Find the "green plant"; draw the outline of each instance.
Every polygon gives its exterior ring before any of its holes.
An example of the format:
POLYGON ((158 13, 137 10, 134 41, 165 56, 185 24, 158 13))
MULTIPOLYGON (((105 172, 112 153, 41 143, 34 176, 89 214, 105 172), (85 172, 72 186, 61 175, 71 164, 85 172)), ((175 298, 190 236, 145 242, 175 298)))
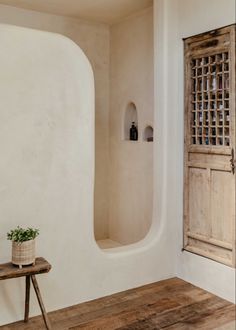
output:
POLYGON ((24 229, 18 226, 14 229, 7 233, 7 239, 15 242, 19 242, 19 243, 35 239, 39 234, 39 229, 30 228, 24 229))

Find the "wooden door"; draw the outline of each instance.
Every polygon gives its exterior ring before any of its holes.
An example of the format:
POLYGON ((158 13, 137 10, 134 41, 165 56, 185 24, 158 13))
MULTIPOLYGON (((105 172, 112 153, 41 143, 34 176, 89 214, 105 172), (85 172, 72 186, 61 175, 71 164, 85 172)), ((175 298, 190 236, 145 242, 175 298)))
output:
POLYGON ((184 163, 185 173, 184 196, 184 249, 215 260, 230 266, 235 266, 235 162, 234 158, 235 152, 235 25, 227 27, 185 39, 185 158, 184 163))

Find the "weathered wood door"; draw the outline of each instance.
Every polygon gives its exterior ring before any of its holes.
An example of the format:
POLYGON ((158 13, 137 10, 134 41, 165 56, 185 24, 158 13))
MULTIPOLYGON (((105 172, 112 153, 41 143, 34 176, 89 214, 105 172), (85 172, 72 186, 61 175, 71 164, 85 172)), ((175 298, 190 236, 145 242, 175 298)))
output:
POLYGON ((184 249, 215 260, 231 266, 235 266, 235 130, 235 25, 227 27, 185 39, 185 158, 184 163, 185 167, 184 204, 184 249))

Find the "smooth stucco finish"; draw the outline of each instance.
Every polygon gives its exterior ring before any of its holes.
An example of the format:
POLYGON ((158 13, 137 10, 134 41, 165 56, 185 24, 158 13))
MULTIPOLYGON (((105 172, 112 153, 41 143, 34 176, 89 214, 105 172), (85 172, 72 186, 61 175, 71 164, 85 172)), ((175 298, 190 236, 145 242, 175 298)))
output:
POLYGON ((95 171, 95 206, 94 213, 96 234, 97 238, 102 239, 108 236, 107 226, 108 216, 108 207, 107 203, 108 197, 108 163, 109 157, 108 153, 109 137, 109 46, 110 41, 109 32, 109 27, 105 24, 94 23, 66 17, 51 15, 38 12, 25 10, 4 5, 0 5, 0 23, 11 24, 24 27, 59 33, 68 37, 74 41, 84 52, 88 58, 93 68, 95 80, 95 144, 95 152, 96 156, 95 171))
POLYGON ((24 8, 29 10, 33 10, 40 11, 52 14, 74 17, 75 18, 83 19, 101 22, 111 24, 123 19, 133 13, 141 10, 148 7, 152 6, 152 0, 101 0, 97 1, 91 0, 49 0, 45 1, 39 0, 0 0, 0 3, 5 4, 10 6, 14 6, 24 8))
MULTIPOLYGON (((151 227, 153 208, 153 143, 143 142, 143 134, 145 127, 149 124, 153 125, 154 101, 154 70, 153 55, 154 51, 153 40, 153 7, 136 14, 111 27, 110 63, 111 67, 110 72, 110 150, 111 168, 110 166, 109 209, 109 234, 110 238, 123 244, 133 243, 143 239, 151 227), (136 142, 124 140, 125 112, 131 101, 136 105, 138 116, 138 124, 139 140, 136 142)), ((128 124, 130 128, 131 122, 128 124)))
MULTIPOLYGON (((0 97, 1 101, 0 122, 0 146, 2 154, 0 159, 1 227, 1 235, 18 225, 40 228, 41 239, 37 240, 37 254, 47 257, 52 262, 54 270, 47 280, 51 292, 58 292, 58 299, 63 296, 70 296, 69 290, 58 289, 57 285, 63 286, 64 279, 70 277, 69 283, 74 281, 75 273, 67 274, 69 268, 73 269, 74 259, 73 252, 77 251, 77 240, 86 247, 86 241, 94 239, 92 234, 94 175, 94 76, 89 62, 79 47, 70 40, 63 36, 0 24, 1 49, 0 54, 0 97), (67 267, 64 266, 64 260, 68 260, 67 267)), ((15 281, 1 282, 0 304, 1 308, 0 318, 2 322, 20 317, 22 297, 19 282, 15 281)), ((11 247, 4 234, 0 241, 1 262, 9 260, 11 247)))
POLYGON ((146 125, 153 124, 153 9, 149 8, 124 20, 110 27, 104 24, 99 24, 57 16, 0 5, 0 22, 60 33, 69 37, 79 45, 88 57, 93 67, 95 79, 95 98, 96 102, 95 121, 95 191, 94 230, 96 239, 104 239, 110 236, 126 244, 140 240, 148 233, 152 219, 153 187, 153 144, 142 143, 142 135, 146 125), (123 118, 125 108, 130 100, 137 102, 139 117, 140 142, 136 146, 122 142, 123 118), (126 195, 133 196, 130 204, 126 195), (123 82, 126 82, 126 90, 123 94, 124 86, 123 82), (126 176, 133 172, 132 179, 126 176))
MULTIPOLYGON (((94 239, 93 213, 94 147, 94 112, 93 77, 91 67, 81 50, 73 43, 62 36, 18 27, 1 25, 0 30, 1 52, 0 50, 1 144, 2 155, 0 165, 1 218, 0 263, 9 260, 11 255, 11 246, 5 236, 7 231, 18 224, 39 227, 41 232, 37 240, 37 255, 46 257, 52 264, 52 271, 47 275, 38 277, 47 310, 53 310, 149 283, 173 276, 175 267, 174 252, 176 248, 174 241, 166 240, 174 228, 174 221, 170 218, 166 222, 164 214, 160 213, 160 204, 163 200, 157 201, 157 190, 154 189, 154 205, 152 229, 147 237, 139 243, 104 252, 98 247, 94 239)), ((24 295, 24 281, 20 279, 0 282, 0 324, 22 319, 22 303, 24 295)), ((33 297, 31 308, 31 316, 41 313, 33 297)), ((166 200, 166 188, 158 185, 162 193, 162 198, 166 200)), ((154 158, 154 169, 157 162, 154 158)))

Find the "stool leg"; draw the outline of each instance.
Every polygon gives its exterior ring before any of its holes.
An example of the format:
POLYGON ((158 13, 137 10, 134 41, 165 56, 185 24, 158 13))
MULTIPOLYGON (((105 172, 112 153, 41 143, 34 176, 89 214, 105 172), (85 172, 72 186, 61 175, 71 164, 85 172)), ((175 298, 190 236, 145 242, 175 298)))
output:
POLYGON ((42 299, 38 284, 36 279, 35 275, 31 275, 31 278, 34 288, 38 301, 43 317, 44 321, 45 324, 47 329, 50 330, 52 329, 50 322, 45 309, 42 299))
POLYGON ((25 299, 25 307, 24 322, 28 322, 29 316, 29 312, 30 296, 30 277, 28 274, 26 277, 26 282, 25 299))

